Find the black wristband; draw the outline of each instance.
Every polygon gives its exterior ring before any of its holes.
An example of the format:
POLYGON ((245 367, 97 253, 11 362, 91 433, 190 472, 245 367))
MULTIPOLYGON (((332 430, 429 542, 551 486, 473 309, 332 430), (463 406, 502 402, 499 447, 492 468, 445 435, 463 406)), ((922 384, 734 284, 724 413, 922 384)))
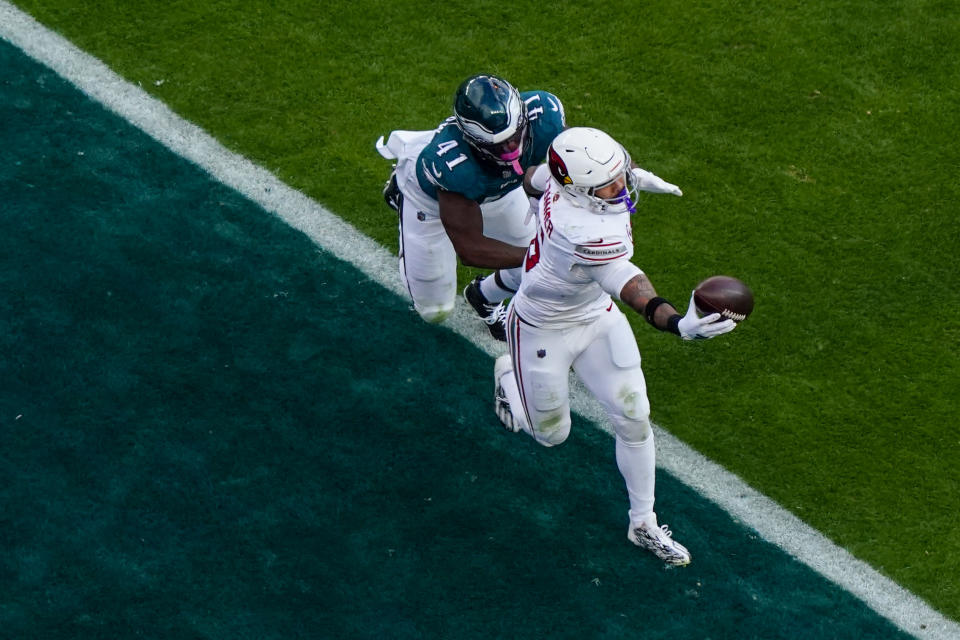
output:
POLYGON ((663 329, 655 324, 654 317, 656 309, 664 303, 673 305, 669 301, 662 297, 657 296, 649 300, 644 307, 644 314, 648 323, 658 329, 663 329))
POLYGON ((668 320, 667 326, 664 330, 675 334, 680 335, 679 327, 679 323, 682 318, 681 314, 673 314, 668 320))

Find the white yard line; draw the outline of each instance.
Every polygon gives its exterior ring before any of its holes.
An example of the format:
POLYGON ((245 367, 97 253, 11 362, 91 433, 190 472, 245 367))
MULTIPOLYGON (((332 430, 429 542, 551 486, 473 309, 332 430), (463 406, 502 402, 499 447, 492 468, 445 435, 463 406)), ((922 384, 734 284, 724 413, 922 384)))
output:
MULTIPOLYGON (((0 36, 54 71, 94 99, 167 147, 310 237, 320 248, 353 265, 396 295, 407 296, 398 276, 395 256, 319 204, 285 184, 269 172, 226 148, 203 130, 179 116, 138 87, 121 78, 99 60, 82 51, 6 1, 0 0, 0 36)), ((954 640, 960 637, 960 625, 931 608, 928 604, 838 546, 719 465, 715 464, 663 430, 657 427, 658 465, 715 503, 763 537, 857 597, 901 629, 921 639, 954 640)), ((460 305, 446 325, 494 357, 505 349, 493 341, 464 305, 460 305)), ((609 423, 599 407, 579 384, 574 384, 573 410, 610 431, 609 423)))

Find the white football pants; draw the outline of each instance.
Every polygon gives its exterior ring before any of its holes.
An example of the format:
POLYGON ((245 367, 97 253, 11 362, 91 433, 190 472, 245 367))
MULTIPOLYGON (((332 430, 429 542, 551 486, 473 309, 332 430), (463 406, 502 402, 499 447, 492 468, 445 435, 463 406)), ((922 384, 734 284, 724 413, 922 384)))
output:
MULTIPOLYGON (((404 196, 399 226, 400 238, 400 274, 407 287, 418 313, 428 322, 441 322, 452 312, 457 294, 457 255, 440 220, 436 202, 432 202, 433 211, 421 206, 427 196, 421 191, 415 175, 402 179, 398 171, 398 184, 404 196)), ((530 204, 521 186, 499 199, 480 205, 483 218, 483 234, 513 246, 526 247, 535 235, 535 220, 524 221, 530 204)), ((516 267, 518 281, 521 267, 516 267)))
MULTIPOLYGON (((452 312, 457 293, 456 254, 439 218, 438 202, 423 193, 416 176, 416 163, 421 151, 432 140, 435 130, 419 131, 395 130, 385 140, 382 136, 376 143, 377 150, 384 158, 396 160, 396 174, 398 186, 403 196, 399 226, 399 267, 401 277, 408 289, 417 311, 425 321, 440 323, 452 312)), ((536 231, 536 220, 526 216, 529 206, 529 201, 522 188, 518 187, 497 200, 480 205, 483 218, 483 235, 515 246, 527 248, 536 231)), ((517 267, 501 274, 510 284, 518 286, 522 271, 517 267)))
POLYGON ((545 446, 553 446, 566 441, 571 427, 568 376, 571 369, 606 410, 615 428, 615 452, 617 464, 628 490, 631 523, 639 524, 653 512, 655 485, 655 445, 649 418, 650 410, 639 350, 631 328, 626 318, 615 304, 597 321, 566 329, 543 329, 531 326, 519 318, 511 305, 507 316, 507 338, 514 369, 500 379, 514 415, 523 425, 524 430, 545 446))

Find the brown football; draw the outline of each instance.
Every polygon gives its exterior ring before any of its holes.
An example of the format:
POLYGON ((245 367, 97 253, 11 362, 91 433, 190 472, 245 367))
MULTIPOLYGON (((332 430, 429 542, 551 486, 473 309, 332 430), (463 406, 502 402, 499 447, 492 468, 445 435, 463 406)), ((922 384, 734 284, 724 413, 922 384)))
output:
POLYGON ((749 316, 754 306, 754 299, 752 291, 745 283, 736 278, 722 275, 717 275, 706 279, 697 286, 694 293, 694 303, 701 316, 719 312, 723 318, 729 318, 737 322, 741 322, 749 316))

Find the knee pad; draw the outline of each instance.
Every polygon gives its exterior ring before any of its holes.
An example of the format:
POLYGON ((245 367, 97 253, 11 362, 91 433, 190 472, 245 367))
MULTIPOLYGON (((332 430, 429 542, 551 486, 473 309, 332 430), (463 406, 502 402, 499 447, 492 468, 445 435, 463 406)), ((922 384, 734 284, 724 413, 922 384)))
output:
POLYGON ((562 444, 567 438, 570 432, 571 422, 566 374, 559 376, 543 376, 538 379, 534 379, 532 386, 528 389, 530 403, 529 414, 533 435, 537 442, 548 447, 562 444))
POLYGON ((618 416, 613 420, 616 434, 625 445, 630 446, 637 446, 643 444, 646 440, 652 436, 652 428, 649 419, 637 420, 628 419, 622 416, 618 416))
POLYGON ((612 416, 616 432, 627 445, 635 445, 643 442, 651 435, 651 426, 649 418, 650 408, 645 389, 631 389, 627 388, 616 397, 616 410, 612 416))
POLYGON ((424 321, 433 324, 437 324, 441 323, 449 317, 453 311, 455 305, 442 305, 420 306, 415 304, 414 306, 417 312, 424 321))
POLYGON ((616 402, 620 414, 628 421, 648 422, 650 410, 649 402, 645 389, 626 389, 617 397, 616 402))
POLYGON ((563 443, 569 435, 571 427, 571 420, 568 412, 558 412, 544 416, 535 416, 534 421, 533 431, 535 439, 538 443, 549 448, 563 443))

